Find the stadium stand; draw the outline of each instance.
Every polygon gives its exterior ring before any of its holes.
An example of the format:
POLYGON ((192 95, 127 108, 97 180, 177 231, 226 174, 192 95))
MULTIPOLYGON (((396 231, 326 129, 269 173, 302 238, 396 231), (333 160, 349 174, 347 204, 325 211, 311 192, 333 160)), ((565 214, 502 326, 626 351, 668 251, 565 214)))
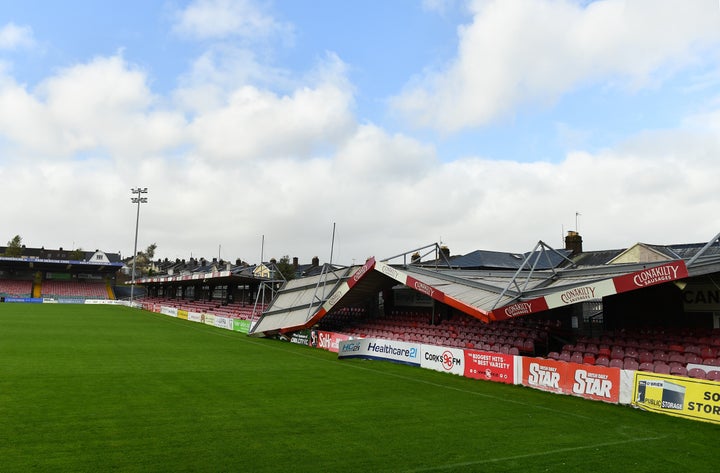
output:
POLYGON ((30 297, 32 293, 32 289, 33 285, 32 281, 26 280, 22 280, 2 279, 0 282, 0 296, 5 297, 30 297))
POLYGON ((42 283, 42 293, 43 297, 63 298, 64 297, 84 299, 109 299, 107 287, 104 282, 72 281, 58 280, 47 280, 42 283))

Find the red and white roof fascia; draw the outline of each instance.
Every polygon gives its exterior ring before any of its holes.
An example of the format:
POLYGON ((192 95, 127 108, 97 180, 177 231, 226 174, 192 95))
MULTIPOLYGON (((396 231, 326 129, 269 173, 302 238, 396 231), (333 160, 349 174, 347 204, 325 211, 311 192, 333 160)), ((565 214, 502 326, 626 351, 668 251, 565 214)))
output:
POLYGON ((491 318, 495 320, 504 320, 580 302, 597 299, 642 288, 686 278, 689 276, 684 260, 678 260, 672 262, 655 266, 634 272, 567 289, 525 301, 518 302, 494 309, 491 313, 491 318))

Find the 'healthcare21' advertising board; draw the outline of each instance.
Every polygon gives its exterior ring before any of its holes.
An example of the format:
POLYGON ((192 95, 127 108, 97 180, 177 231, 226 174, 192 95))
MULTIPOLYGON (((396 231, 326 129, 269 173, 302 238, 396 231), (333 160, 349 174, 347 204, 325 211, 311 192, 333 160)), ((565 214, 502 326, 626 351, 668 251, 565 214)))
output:
POLYGON ((338 347, 338 358, 360 358, 384 360, 392 361, 416 366, 420 366, 420 344, 371 338, 364 339, 340 341, 338 347))

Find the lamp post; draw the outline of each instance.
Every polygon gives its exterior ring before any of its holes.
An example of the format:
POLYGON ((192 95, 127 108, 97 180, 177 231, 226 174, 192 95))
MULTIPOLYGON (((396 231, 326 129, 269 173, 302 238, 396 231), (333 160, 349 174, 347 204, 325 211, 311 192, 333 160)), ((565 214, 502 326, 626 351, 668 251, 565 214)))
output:
POLYGON ((147 188, 139 188, 132 188, 131 192, 133 196, 130 201, 137 204, 137 211, 135 232, 134 247, 131 281, 131 290, 130 301, 132 306, 134 298, 135 277, 136 271, 137 245, 139 221, 140 203, 147 203, 147 198, 141 195, 148 192, 147 188))

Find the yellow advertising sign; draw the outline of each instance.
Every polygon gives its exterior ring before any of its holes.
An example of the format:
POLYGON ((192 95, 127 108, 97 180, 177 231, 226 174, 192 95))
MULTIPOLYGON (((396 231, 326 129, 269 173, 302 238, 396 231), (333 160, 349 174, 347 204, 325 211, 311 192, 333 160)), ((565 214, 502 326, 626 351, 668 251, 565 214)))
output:
POLYGON ((177 317, 181 319, 187 320, 188 318, 188 310, 178 309, 177 317))
POLYGON ((632 405, 646 410, 708 422, 720 423, 720 383, 712 381, 637 371, 635 372, 632 405))

